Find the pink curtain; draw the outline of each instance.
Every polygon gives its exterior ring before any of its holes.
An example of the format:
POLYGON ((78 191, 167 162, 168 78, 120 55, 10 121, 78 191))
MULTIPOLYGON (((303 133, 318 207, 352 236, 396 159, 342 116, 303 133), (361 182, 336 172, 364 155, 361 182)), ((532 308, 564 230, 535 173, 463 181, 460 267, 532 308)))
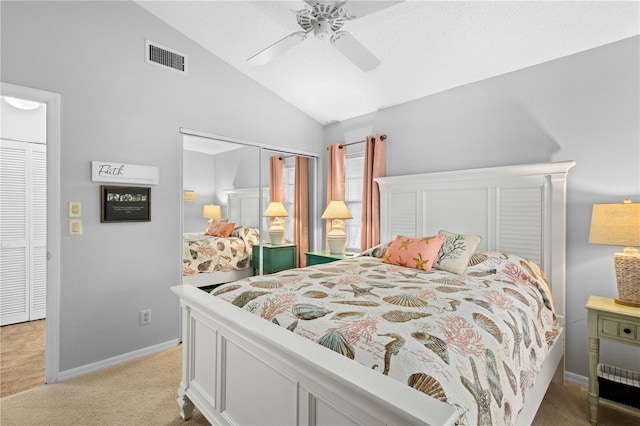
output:
POLYGON ((272 202, 279 201, 284 203, 284 195, 285 191, 284 186, 284 158, 280 156, 270 156, 270 201, 272 202))
POLYGON ((363 251, 380 243, 380 201, 378 184, 372 180, 377 177, 381 177, 385 176, 385 144, 378 133, 375 137, 367 136, 365 143, 365 159, 363 184, 361 234, 361 250, 363 251))
MULTIPOLYGON (((344 200, 345 194, 345 167, 346 149, 340 147, 341 144, 336 143, 328 146, 328 169, 327 173, 328 177, 327 184, 327 204, 322 208, 322 212, 331 200, 344 200)), ((325 237, 331 230, 331 221, 327 219, 325 237)), ((325 244, 328 250, 328 245, 326 242, 325 244)))
MULTIPOLYGON (((278 201, 284 203, 284 195, 285 191, 284 186, 284 158, 280 156, 271 156, 270 159, 270 202, 278 201)), ((276 219, 274 218, 270 218, 270 224, 276 219)), ((268 206, 265 206, 265 211, 266 209, 268 206)))
POLYGON ((295 161, 295 184, 294 207, 294 220, 293 224, 294 242, 297 246, 297 267, 304 267, 306 264, 306 257, 305 253, 309 251, 309 236, 308 232, 309 218, 309 213, 308 208, 309 204, 308 197, 308 158, 304 157, 296 156, 295 161))

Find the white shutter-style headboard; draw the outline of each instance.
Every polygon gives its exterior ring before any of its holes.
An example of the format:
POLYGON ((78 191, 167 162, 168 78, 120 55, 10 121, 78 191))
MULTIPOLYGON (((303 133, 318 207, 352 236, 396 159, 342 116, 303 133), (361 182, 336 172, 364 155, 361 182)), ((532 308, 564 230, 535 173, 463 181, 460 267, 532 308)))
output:
POLYGON ((508 252, 527 258, 541 265, 551 283, 558 316, 564 316, 565 259, 566 175, 576 162, 574 161, 509 166, 376 178, 380 191, 381 242, 389 241, 400 235, 416 237, 436 235, 441 229, 456 233, 479 235, 483 239, 478 249, 508 252))
MULTIPOLYGON (((226 190, 224 191, 227 196, 227 213, 230 222, 235 222, 237 226, 245 226, 259 228, 260 207, 259 206, 259 188, 245 188, 226 190)), ((266 209, 269 203, 269 194, 270 188, 267 187, 262 190, 263 197, 262 208, 266 209)))

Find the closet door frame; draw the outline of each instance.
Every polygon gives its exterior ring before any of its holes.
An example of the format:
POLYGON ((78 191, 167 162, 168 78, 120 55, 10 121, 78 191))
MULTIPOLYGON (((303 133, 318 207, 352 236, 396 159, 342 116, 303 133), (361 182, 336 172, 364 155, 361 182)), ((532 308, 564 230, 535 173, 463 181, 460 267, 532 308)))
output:
POLYGON ((61 144, 61 94, 0 82, 0 95, 30 100, 46 104, 47 108, 46 118, 47 122, 46 138, 47 142, 47 248, 46 256, 47 260, 46 284, 47 288, 46 306, 45 343, 45 383, 54 383, 59 381, 60 335, 60 308, 61 234, 62 224, 61 219, 61 144))
MULTIPOLYGON (((276 153, 286 155, 297 155, 306 157, 315 160, 312 169, 313 181, 310 185, 309 192, 314 195, 309 197, 309 207, 310 217, 309 224, 310 232, 313 236, 313 241, 310 245, 310 250, 317 250, 319 232, 317 216, 314 212, 317 212, 318 184, 318 171, 320 155, 316 153, 299 150, 250 141, 184 128, 180 128, 180 135, 188 135, 225 142, 234 143, 241 145, 259 148, 258 157, 259 164, 258 171, 258 193, 261 194, 264 188, 270 186, 263 183, 263 161, 265 157, 271 153, 276 153)), ((267 206, 262 197, 259 197, 258 204, 260 241, 259 246, 259 270, 262 270, 263 256, 262 257, 263 236, 267 231, 264 227, 263 213, 267 206)), ((181 202, 181 228, 184 214, 181 202)), ((180 172, 181 180, 183 175, 183 171, 181 168, 180 172)), ((182 157, 179 161, 182 169, 182 157)), ((180 187, 183 187, 182 180, 180 187)), ((182 227, 180 234, 182 236, 182 227)), ((183 242, 180 242, 181 247, 183 242)))

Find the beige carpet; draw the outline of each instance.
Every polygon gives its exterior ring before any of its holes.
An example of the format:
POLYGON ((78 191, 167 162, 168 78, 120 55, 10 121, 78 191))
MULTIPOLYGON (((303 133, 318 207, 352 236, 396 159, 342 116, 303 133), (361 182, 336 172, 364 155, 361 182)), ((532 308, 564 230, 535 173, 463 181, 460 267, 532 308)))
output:
POLYGON ((181 347, 176 347, 165 351, 59 383, 41 386, 4 398, 0 399, 0 425, 5 426, 23 425, 27 426, 48 425, 54 426, 73 425, 210 425, 197 410, 190 421, 184 423, 180 418, 176 401, 181 372, 181 347))
POLYGON ((43 384, 45 380, 45 319, 0 327, 0 398, 24 391, 43 384))
MULTIPOLYGON (((179 416, 176 400, 181 371, 181 348, 177 347, 165 351, 57 384, 44 385, 0 399, 0 422, 1 426, 28 425, 123 425, 206 425, 210 423, 196 410, 191 421, 183 422, 179 416)), ((558 385, 552 384, 533 425, 561 425, 572 426, 589 425, 587 411, 587 390, 574 384, 558 385)), ((600 426, 637 426, 640 422, 640 417, 634 417, 602 407, 600 411, 600 426)))

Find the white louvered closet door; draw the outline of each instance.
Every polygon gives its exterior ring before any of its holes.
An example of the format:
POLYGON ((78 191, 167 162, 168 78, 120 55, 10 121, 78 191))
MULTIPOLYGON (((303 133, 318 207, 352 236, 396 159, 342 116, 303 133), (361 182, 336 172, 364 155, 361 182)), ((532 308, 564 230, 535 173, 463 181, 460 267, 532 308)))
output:
POLYGON ((0 144, 0 325, 4 325, 44 318, 46 314, 46 145, 1 139, 0 144))

